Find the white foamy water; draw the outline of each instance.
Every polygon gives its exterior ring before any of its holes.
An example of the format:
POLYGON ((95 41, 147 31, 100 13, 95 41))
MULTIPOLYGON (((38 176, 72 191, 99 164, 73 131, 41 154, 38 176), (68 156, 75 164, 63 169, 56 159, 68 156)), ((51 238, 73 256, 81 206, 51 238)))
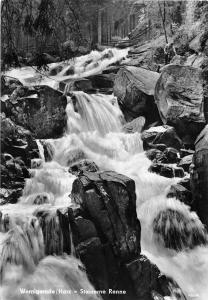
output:
POLYGON ((66 61, 48 64, 50 70, 46 71, 37 71, 36 67, 25 67, 12 69, 6 72, 6 75, 17 78, 25 85, 29 86, 38 85, 47 85, 58 90, 59 82, 67 80, 81 78, 100 73, 110 65, 119 61, 126 57, 128 53, 128 49, 118 50, 120 49, 106 49, 102 52, 96 51, 92 51, 90 54, 82 56, 66 61), (71 69, 73 70, 73 74, 67 75, 67 71, 71 69))
MULTIPOLYGON (((112 170, 130 177, 135 181, 137 198, 137 214, 141 222, 142 232, 141 242, 142 250, 153 262, 157 264, 161 271, 174 279, 182 289, 188 300, 195 299, 204 300, 208 299, 207 281, 208 277, 208 264, 206 240, 207 238, 203 226, 196 215, 190 212, 187 206, 174 199, 167 199, 166 194, 171 185, 178 182, 178 178, 171 178, 162 177, 154 173, 150 173, 148 169, 151 163, 144 153, 140 133, 127 134, 122 131, 122 114, 114 97, 101 95, 87 95, 82 92, 75 92, 68 100, 67 110, 68 120, 65 136, 58 139, 45 141, 45 146, 49 148, 52 158, 52 162, 45 162, 43 157, 44 153, 40 140, 39 147, 41 153, 42 163, 34 162, 35 169, 31 171, 33 175, 30 179, 27 179, 22 197, 17 205, 7 205, 2 207, 3 218, 8 214, 11 219, 11 228, 20 223, 20 219, 25 220, 34 213, 37 207, 51 209, 70 205, 71 201, 69 196, 75 176, 68 173, 68 167, 74 163, 85 158, 92 160, 99 166, 100 170, 112 170)), ((4 243, 5 233, 0 238, 0 244, 4 243)), ((164 127, 151 129, 162 132, 164 127)))

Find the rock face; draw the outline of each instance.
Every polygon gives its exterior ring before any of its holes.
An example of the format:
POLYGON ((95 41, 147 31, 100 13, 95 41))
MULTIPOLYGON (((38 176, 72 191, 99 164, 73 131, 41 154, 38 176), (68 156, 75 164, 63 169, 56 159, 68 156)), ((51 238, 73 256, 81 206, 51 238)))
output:
MULTIPOLYGON (((122 299, 127 300, 134 300, 138 299, 151 300, 152 289, 163 296, 169 295, 168 287, 169 281, 166 277, 162 283, 160 273, 156 266, 152 265, 149 260, 140 254, 140 225, 136 215, 136 205, 135 186, 134 181, 125 176, 111 171, 99 172, 93 172, 83 171, 83 173, 79 173, 78 178, 74 181, 71 196, 76 205, 80 205, 80 211, 74 213, 74 220, 71 226, 76 251, 86 267, 88 276, 97 290, 106 289, 125 290, 127 294, 122 294, 122 299)), ((109 294, 102 297, 107 300, 120 299, 121 295, 113 295, 109 294)))
POLYGON ((27 88, 15 90, 9 99, 5 102, 6 106, 7 113, 10 117, 15 123, 24 127, 28 129, 33 133, 36 138, 53 138, 58 137, 63 134, 64 129, 66 124, 66 120, 65 109, 67 104, 67 100, 65 96, 63 96, 61 92, 54 90, 47 86, 36 86, 32 88, 27 88))
POLYGON ((201 220, 206 226, 208 229, 208 124, 200 134, 197 138, 195 144, 195 151, 193 159, 194 166, 191 173, 191 184, 193 196, 193 205, 198 215, 201 220))
POLYGON ((136 216, 136 204, 135 185, 134 181, 122 175, 112 172, 106 172, 99 173, 91 173, 85 172, 74 182, 71 195, 74 202, 81 205, 89 214, 89 218, 93 220, 95 225, 100 232, 100 236, 111 245, 114 255, 118 256, 122 262, 126 261, 137 256, 140 250, 139 239, 140 241, 140 228, 136 216))
POLYGON ((118 101, 123 112, 126 120, 130 121, 140 116, 145 116, 147 124, 152 123, 160 119, 158 115, 158 111, 156 106, 154 102, 154 91, 156 83, 159 77, 159 74, 145 69, 131 66, 121 67, 115 78, 114 85, 114 94, 118 97, 118 101), (151 114, 149 113, 151 110, 151 114))
POLYGON ((158 81, 155 88, 155 100, 162 120, 164 124, 173 124, 177 132, 186 144, 193 144, 196 137, 205 125, 205 121, 204 100, 206 92, 207 80, 203 78, 201 70, 189 66, 169 65, 164 68, 158 81))
POLYGON ((162 125, 164 126, 151 127, 150 129, 143 131, 141 138, 142 138, 144 146, 144 149, 156 148, 158 144, 159 145, 165 145, 165 147, 163 148, 170 147, 174 147, 174 148, 179 150, 183 146, 183 142, 181 140, 178 136, 174 128, 170 126, 166 125, 162 125))
POLYGON ((136 132, 141 133, 142 130, 145 124, 145 118, 141 116, 142 117, 139 117, 133 120, 132 121, 125 124, 124 123, 123 130, 123 131, 127 133, 134 133, 136 132))

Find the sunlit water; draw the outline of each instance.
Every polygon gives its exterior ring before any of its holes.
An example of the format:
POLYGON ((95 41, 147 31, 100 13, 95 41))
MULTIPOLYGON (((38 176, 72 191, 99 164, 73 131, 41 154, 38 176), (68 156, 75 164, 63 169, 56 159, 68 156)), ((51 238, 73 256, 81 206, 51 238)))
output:
MULTIPOLYGON (((142 232, 141 242, 142 250, 153 262, 157 264, 161 271, 173 278, 179 285, 188 299, 208 300, 207 282, 208 278, 208 259, 207 236, 201 223, 196 214, 190 212, 187 206, 174 199, 167 199, 166 195, 170 186, 178 181, 178 178, 166 178, 149 172, 148 169, 151 163, 144 154, 140 133, 127 134, 122 131, 123 117, 116 100, 113 96, 95 95, 88 95, 82 92, 75 92, 72 98, 68 97, 68 104, 66 110, 68 117, 68 121, 65 134, 61 139, 38 141, 41 159, 32 162, 31 178, 26 180, 23 196, 19 200, 18 204, 2 206, 0 246, 2 254, 0 262, 2 280, 7 283, 7 270, 10 266, 9 261, 19 267, 23 266, 22 272, 32 272, 30 284, 27 279, 23 282, 25 286, 37 286, 41 283, 37 279, 36 274, 42 278, 41 287, 48 287, 52 276, 48 268, 43 268, 44 261, 40 262, 37 268, 38 261, 45 255, 45 245, 41 229, 35 216, 38 208, 42 208, 49 211, 49 220, 58 231, 55 216, 55 209, 71 205, 70 193, 75 176, 69 173, 68 169, 73 163, 86 158, 95 162, 101 170, 114 170, 131 178, 136 182, 137 205, 137 214, 141 222, 142 232), (43 147, 43 141, 50 151, 52 160, 45 163, 43 147)), ((51 270, 55 270, 54 279, 59 273, 59 265, 54 269, 52 260, 51 270)), ((63 279, 62 283, 64 287, 66 283, 63 279)), ((18 273, 19 269, 13 273, 18 273)))

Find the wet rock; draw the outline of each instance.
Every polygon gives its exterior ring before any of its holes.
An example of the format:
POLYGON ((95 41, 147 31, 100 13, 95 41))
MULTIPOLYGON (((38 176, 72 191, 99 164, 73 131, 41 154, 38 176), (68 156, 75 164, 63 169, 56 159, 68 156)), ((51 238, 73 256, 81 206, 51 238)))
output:
POLYGON ((6 153, 10 154, 15 157, 20 157, 24 161, 27 166, 30 166, 30 159, 34 158, 34 157, 38 158, 39 157, 38 148, 37 144, 33 136, 29 130, 27 130, 21 126, 16 125, 10 118, 6 118, 4 114, 1 114, 0 119, 1 117, 1 149, 2 153, 6 153))
POLYGON ((141 133, 142 130, 145 124, 145 118, 141 116, 142 117, 139 117, 135 119, 130 122, 126 123, 123 127, 123 131, 127 133, 134 133, 136 132, 141 133))
POLYGON ((77 232, 79 243, 92 238, 98 236, 97 231, 92 221, 82 218, 84 217, 79 216, 75 219, 75 223, 77 228, 77 232))
POLYGON ((146 155, 151 161, 155 161, 156 162, 162 157, 163 153, 163 152, 157 149, 148 149, 150 150, 146 151, 146 155))
POLYGON ((178 150, 182 148, 183 144, 181 140, 178 136, 174 128, 170 126, 166 125, 162 125, 164 126, 160 126, 152 127, 147 130, 143 131, 141 137, 143 141, 144 147, 144 149, 155 148, 157 147, 157 145, 161 144, 165 145, 164 149, 159 149, 164 151, 166 147, 172 147, 178 150))
POLYGON ((113 91, 114 81, 115 75, 113 74, 96 74, 98 75, 94 75, 87 77, 91 82, 93 89, 99 90, 101 92, 106 92, 108 91, 112 93, 113 91))
POLYGON ((50 76, 54 76, 57 75, 62 71, 63 67, 62 65, 57 65, 59 66, 56 66, 50 69, 49 74, 50 76))
POLYGON ((94 237, 89 239, 84 242, 79 243, 79 245, 75 248, 78 253, 87 270, 87 275, 88 273, 89 278, 94 285, 94 286, 100 290, 108 290, 109 287, 107 271, 105 263, 105 260, 102 251, 102 245, 100 240, 98 237, 94 237))
POLYGON ((85 159, 86 160, 82 160, 77 163, 72 164, 69 169, 69 172, 75 175, 77 175, 81 173, 86 171, 89 172, 97 172, 99 169, 97 165, 93 162, 89 160, 85 159))
POLYGON ((18 87, 23 85, 18 79, 8 76, 2 75, 1 78, 1 96, 6 95, 11 95, 14 90, 18 87))
POLYGON ((167 65, 163 70, 155 88, 155 100, 162 120, 164 124, 174 125, 178 134, 185 144, 189 145, 193 145, 195 139, 204 126, 206 121, 205 119, 206 109, 203 104, 207 93, 206 89, 208 82, 206 78, 203 78, 201 70, 189 66, 167 65))
POLYGON ((12 203, 16 203, 22 194, 22 191, 24 187, 25 178, 29 178, 29 173, 26 167, 24 162, 19 158, 14 158, 10 155, 6 154, 2 154, 1 157, 1 193, 0 191, 1 204, 12 203))
POLYGON ((74 66, 69 66, 63 74, 63 76, 71 76, 75 74, 75 71, 74 66))
POLYGON ((180 161, 180 156, 179 151, 176 150, 176 149, 169 147, 165 149, 162 155, 158 160, 158 161, 162 163, 166 163, 171 164, 178 163, 179 159, 180 161))
POLYGON ((13 94, 10 99, 6 101, 7 110, 10 117, 15 123, 24 127, 28 129, 33 133, 36 138, 53 138, 58 137, 62 135, 65 128, 66 123, 66 119, 65 110, 67 103, 66 97, 62 95, 62 93, 53 89, 48 86, 35 86, 35 87, 26 89, 26 88, 18 90, 15 95, 13 94))
POLYGON ((175 198, 179 200, 187 205, 191 206, 192 202, 192 195, 191 191, 187 189, 183 186, 180 184, 174 184, 176 185, 172 185, 169 190, 167 196, 169 198, 175 198))
POLYGON ((155 173, 156 173, 161 176, 168 177, 168 178, 179 177, 181 178, 185 176, 183 168, 181 168, 165 164, 159 163, 154 163, 150 166, 149 171, 155 173))
POLYGON ((114 254, 122 261, 128 260, 134 257, 139 253, 140 245, 139 246, 140 228, 136 216, 136 206, 135 185, 133 181, 127 177, 113 172, 107 172, 92 173, 84 172, 74 181, 71 196, 74 202, 81 205, 84 210, 88 212, 89 217, 93 222, 102 241, 108 241, 112 248, 114 254))
POLYGON ((191 155, 184 156, 180 161, 178 164, 178 166, 183 168, 185 172, 189 172, 190 165, 192 164, 193 157, 192 153, 191 155))
POLYGON ((43 193, 36 195, 34 198, 34 200, 32 204, 37 205, 47 204, 51 203, 50 198, 51 198, 49 194, 45 193, 43 193))
POLYGON ((195 152, 193 158, 193 163, 194 165, 191 172, 191 187, 193 195, 193 205, 199 217, 203 223, 208 229, 208 124, 199 135, 196 140, 195 145, 195 152))
POLYGON ((43 232, 44 243, 45 247, 45 254, 48 255, 54 255, 52 254, 60 255, 64 253, 70 254, 74 253, 72 242, 72 234, 71 230, 69 212, 69 208, 55 209, 57 208, 44 208, 40 207, 34 214, 38 219, 43 232))
POLYGON ((109 65, 106 69, 102 71, 102 74, 115 74, 119 71, 120 67, 121 66, 112 65, 110 67, 109 65))
MULTIPOLYGON (((126 290, 126 294, 121 297, 126 300, 130 299, 136 300, 137 296, 132 289, 132 280, 127 274, 125 264, 135 259, 138 255, 140 251, 140 246, 139 242, 140 236, 140 226, 136 216, 135 189, 134 182, 130 179, 114 172, 85 172, 78 174, 78 178, 74 181, 71 195, 72 201, 81 206, 82 216, 75 217, 76 231, 80 233, 76 237, 75 248, 81 259, 85 264, 87 273, 91 281, 97 289, 105 289, 126 290)), ((114 295, 105 295, 103 299, 114 299, 114 295)))
POLYGON ((80 78, 82 79, 71 80, 73 79, 67 80, 60 82, 59 87, 60 90, 66 94, 64 95, 70 95, 71 92, 76 91, 82 91, 87 92, 95 90, 93 89, 92 84, 90 80, 85 78, 80 78))
POLYGON ((136 295, 141 299, 144 300, 148 300, 152 299, 152 291, 156 292, 161 294, 161 296, 167 296, 171 295, 169 287, 170 280, 166 277, 161 275, 159 269, 147 259, 144 255, 140 255, 139 258, 126 265, 127 271, 132 281, 136 295))
POLYGON ((55 57, 53 56, 48 53, 43 53, 43 56, 47 64, 58 62, 60 59, 59 57, 55 57))
POLYGON ((43 163, 44 163, 42 159, 38 158, 39 159, 36 158, 34 159, 32 159, 31 162, 31 168, 33 169, 37 168, 38 169, 43 167, 43 163))
POLYGON ((121 108, 124 114, 126 121, 131 121, 136 118, 143 115, 146 119, 147 125, 157 120, 160 120, 157 108, 154 101, 154 91, 156 83, 159 77, 159 74, 155 72, 149 71, 143 68, 139 68, 130 66, 126 66, 121 68, 116 75, 114 85, 114 94, 118 97, 118 101, 121 108), (149 113, 151 110, 151 114, 149 113))
POLYGON ((188 190, 191 191, 190 180, 190 176, 186 177, 183 178, 183 179, 178 182, 178 184, 182 185, 184 187, 188 190))
POLYGON ((18 199, 22 196, 22 192, 23 188, 22 186, 19 188, 15 187, 15 189, 1 188, 0 189, 0 205, 10 204, 14 204, 17 203, 18 199))

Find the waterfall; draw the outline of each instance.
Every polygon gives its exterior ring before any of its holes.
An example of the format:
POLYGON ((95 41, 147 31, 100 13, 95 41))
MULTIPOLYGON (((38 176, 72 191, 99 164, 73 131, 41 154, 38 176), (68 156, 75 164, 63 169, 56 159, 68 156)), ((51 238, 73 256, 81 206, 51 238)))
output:
MULTIPOLYGON (((112 170, 130 177, 136 182, 137 208, 137 215, 141 222, 142 233, 141 238, 142 251, 149 257, 151 261, 157 264, 161 271, 174 279, 179 285, 189 300, 195 297, 201 300, 207 300, 208 296, 207 280, 208 276, 208 256, 207 235, 203 226, 195 213, 191 212, 188 207, 175 199, 167 199, 166 195, 171 185, 178 182, 179 178, 167 178, 148 171, 151 162, 144 153, 140 133, 126 133, 122 131, 122 123, 123 117, 116 100, 112 95, 89 95, 82 92, 73 92, 72 96, 68 98, 68 104, 66 110, 68 118, 67 127, 64 136, 58 139, 42 141, 38 142, 41 155, 42 163, 35 161, 31 165, 31 178, 26 180, 22 196, 17 204, 2 206, 0 218, 0 255, 1 253, 0 268, 4 284, 3 290, 8 296, 3 300, 16 299, 29 299, 29 297, 15 296, 15 292, 19 287, 27 289, 35 288, 40 289, 48 289, 61 286, 66 289, 74 289, 73 281, 79 283, 78 278, 85 278, 80 282, 87 288, 92 289, 86 281, 85 275, 76 272, 78 263, 74 258, 63 258, 47 257, 42 259, 44 255, 57 254, 63 254, 64 240, 60 228, 59 209, 71 206, 70 194, 73 182, 76 177, 68 172, 68 168, 76 162, 85 159, 93 160, 101 170, 112 170), (17 280, 14 284, 14 289, 9 291, 6 288, 6 283, 9 279, 5 274, 9 274, 11 267, 17 280), (49 160, 45 159, 45 153, 49 153, 49 160), (24 273, 24 279, 17 276, 24 273)), ((90 65, 99 60, 98 65, 93 70, 102 66, 106 60, 110 61, 115 58, 114 52, 110 54, 106 51, 84 59, 79 57, 75 70, 91 69, 90 65), (101 61, 100 55, 104 55, 101 61)), ((63 77, 68 66, 63 66, 56 77, 63 77)), ((49 300, 53 299, 52 295, 48 296, 49 300)), ((66 299, 62 297, 55 299, 66 299)), ((69 237, 71 238, 69 227, 69 237)), ((77 294, 77 299, 81 299, 77 294)))
POLYGON ((100 94, 89 95, 81 91, 82 92, 73 92, 72 100, 73 106, 73 110, 69 102, 67 110, 68 118, 68 129, 69 133, 78 132, 87 132, 98 131, 102 136, 109 132, 117 132, 121 131, 121 120, 122 114, 118 106, 116 98, 112 96, 107 96, 100 94), (76 122, 74 117, 76 114, 73 112, 71 117, 70 114, 74 109, 78 113, 76 122))

